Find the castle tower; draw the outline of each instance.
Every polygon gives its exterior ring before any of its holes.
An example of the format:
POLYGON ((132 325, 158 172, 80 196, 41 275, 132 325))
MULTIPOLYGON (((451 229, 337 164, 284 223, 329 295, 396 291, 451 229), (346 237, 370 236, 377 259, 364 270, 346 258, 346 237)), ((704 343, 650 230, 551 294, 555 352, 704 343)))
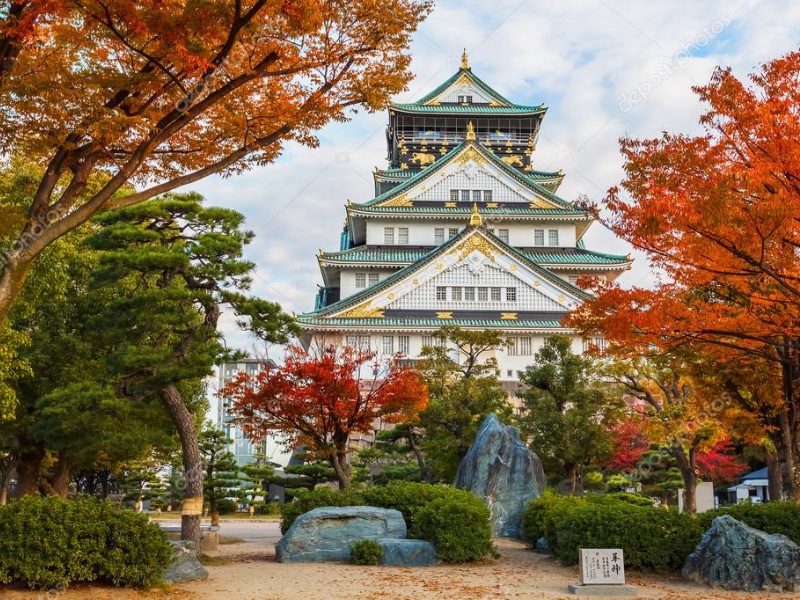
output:
MULTIPOLYGON (((534 170, 532 156, 546 107, 514 105, 473 74, 465 53, 459 71, 416 103, 390 104, 387 134, 389 168, 374 171, 375 197, 359 203, 348 202, 339 251, 319 251, 318 260, 323 280, 314 311, 297 317, 307 345, 323 338, 326 342, 368 346, 381 356, 401 354, 409 361, 415 361, 424 345, 433 345, 432 334, 444 325, 502 331, 513 345, 496 355, 502 379, 513 394, 517 371, 526 367, 547 336, 568 331, 560 323, 588 294, 575 285, 582 274, 613 280, 630 265, 630 257, 586 250, 581 239, 594 220, 590 213, 556 195, 564 174, 534 170)), ((574 349, 580 352, 586 341, 575 338, 574 349)))

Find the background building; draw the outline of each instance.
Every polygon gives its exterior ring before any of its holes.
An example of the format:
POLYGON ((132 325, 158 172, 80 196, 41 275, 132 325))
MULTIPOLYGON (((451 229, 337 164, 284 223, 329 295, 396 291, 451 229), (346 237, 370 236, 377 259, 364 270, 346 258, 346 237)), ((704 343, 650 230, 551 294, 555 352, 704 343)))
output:
MULTIPOLYGON (((280 445, 280 436, 268 436, 262 441, 255 443, 243 432, 241 426, 233 422, 229 411, 231 399, 214 394, 211 400, 214 426, 223 431, 232 441, 229 448, 239 466, 254 462, 259 455, 272 463, 284 466, 288 464, 291 453, 280 445)), ((243 359, 236 362, 229 362, 221 364, 218 368, 217 383, 217 391, 221 390, 237 376, 239 372, 244 372, 251 376, 257 375, 262 369, 276 367, 275 363, 267 359, 243 359)))

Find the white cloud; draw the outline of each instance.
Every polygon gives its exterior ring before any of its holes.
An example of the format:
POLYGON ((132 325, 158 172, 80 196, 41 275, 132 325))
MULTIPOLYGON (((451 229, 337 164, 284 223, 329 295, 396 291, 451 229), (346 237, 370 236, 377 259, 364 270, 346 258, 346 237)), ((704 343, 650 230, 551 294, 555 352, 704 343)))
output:
MULTIPOLYGON (((538 169, 563 169, 568 174, 559 193, 570 200, 583 192, 596 201, 622 177, 619 137, 655 137, 663 131, 698 133, 698 118, 704 109, 689 88, 706 83, 717 65, 729 66, 743 78, 761 63, 797 48, 800 37, 800 5, 776 0, 643 2, 564 0, 559 3, 541 0, 439 0, 432 14, 416 34, 412 47, 414 82, 396 101, 413 101, 444 81, 458 68, 462 49, 466 46, 474 72, 514 102, 525 104, 545 103, 549 108, 534 159, 538 169), (621 100, 637 90, 641 97, 628 108, 621 100)), ((321 282, 315 255, 318 248, 338 249, 345 200, 363 201, 373 196, 372 169, 385 166, 385 114, 360 113, 349 123, 331 125, 320 132, 320 147, 314 150, 291 145, 275 164, 231 179, 212 178, 191 186, 214 203, 236 208, 247 216, 247 225, 258 234, 247 255, 257 264, 254 292, 281 303, 287 311, 303 312, 312 309, 317 284, 321 282)), ((624 253, 630 248, 596 224, 587 235, 587 245, 601 250, 624 253)), ((651 278, 645 260, 639 257, 634 269, 620 280, 625 283, 643 285, 651 278)))

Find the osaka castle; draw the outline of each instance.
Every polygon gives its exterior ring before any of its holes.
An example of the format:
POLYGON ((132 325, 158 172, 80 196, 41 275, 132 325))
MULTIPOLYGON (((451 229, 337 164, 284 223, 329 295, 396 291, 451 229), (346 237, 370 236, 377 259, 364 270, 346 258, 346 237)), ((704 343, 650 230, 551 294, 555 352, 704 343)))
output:
MULTIPOLYGON (((613 280, 631 265, 630 257, 586 249, 582 238, 594 220, 588 211, 557 195, 564 173, 536 170, 533 155, 546 107, 517 105, 506 99, 471 71, 465 52, 459 70, 438 87, 414 103, 390 103, 387 133, 388 168, 374 170, 375 197, 359 202, 348 202, 338 250, 317 253, 322 279, 314 311, 298 316, 304 345, 339 343, 373 349, 379 358, 399 354, 412 362, 425 346, 434 345, 433 334, 443 326, 457 326, 467 330, 499 330, 511 344, 495 353, 501 377, 512 392, 518 371, 525 368, 548 335, 570 333, 560 322, 588 296, 575 284, 583 274, 613 280)), ((573 350, 581 352, 587 341, 575 338, 573 350)))

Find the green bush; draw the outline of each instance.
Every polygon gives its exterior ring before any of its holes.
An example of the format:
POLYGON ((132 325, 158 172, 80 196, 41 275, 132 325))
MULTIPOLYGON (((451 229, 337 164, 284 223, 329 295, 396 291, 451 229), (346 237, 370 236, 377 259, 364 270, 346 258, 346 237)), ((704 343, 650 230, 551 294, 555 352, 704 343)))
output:
POLYGON ((638 494, 626 492, 618 492, 614 493, 610 493, 598 497, 625 502, 638 506, 647 507, 654 507, 654 502, 651 498, 638 494))
POLYGON ((578 562, 580 548, 623 548, 626 568, 641 570, 679 570, 702 536, 703 530, 695 518, 690 515, 653 507, 636 506, 622 501, 601 502, 590 502, 567 509, 558 521, 556 543, 550 547, 565 565, 570 565, 578 562))
POLYGON ((437 556, 446 562, 470 562, 479 560, 487 556, 500 557, 493 542, 489 511, 482 501, 471 493, 453 489, 462 494, 453 494, 446 497, 436 499, 422 507, 416 513, 414 528, 414 535, 433 543, 437 550, 437 556))
POLYGON ((217 506, 218 514, 222 515, 236 513, 239 509, 238 502, 227 498, 221 498, 217 500, 217 506))
POLYGON ((390 508, 398 510, 402 513, 410 533, 411 537, 421 537, 415 532, 416 514, 419 509, 437 499, 447 497, 454 492, 463 493, 451 488, 424 483, 395 480, 390 482, 385 485, 369 487, 361 491, 361 496, 365 504, 383 508, 390 508))
POLYGON ((710 526, 713 519, 723 514, 727 514, 740 521, 756 529, 769 533, 780 533, 787 536, 796 543, 800 545, 800 502, 772 502, 760 504, 745 503, 705 512, 697 517, 704 531, 710 526))
POLYGON ((359 540, 354 543, 351 548, 351 553, 354 564, 359 565, 378 565, 383 557, 383 550, 379 543, 373 540, 359 540))
POLYGON ((120 509, 108 503, 85 497, 70 502, 54 497, 26 497, 0 508, 0 583, 21 583, 31 588, 42 589, 68 585, 74 582, 99 582, 128 587, 147 587, 158 581, 173 554, 165 533, 156 525, 148 523, 147 516, 120 509))
POLYGON ((522 532, 523 538, 531 547, 535 547, 538 538, 544 537, 549 547, 554 548, 557 541, 558 524, 569 509, 585 504, 587 500, 583 497, 562 495, 546 488, 539 497, 529 502, 523 514, 523 521, 522 532))

